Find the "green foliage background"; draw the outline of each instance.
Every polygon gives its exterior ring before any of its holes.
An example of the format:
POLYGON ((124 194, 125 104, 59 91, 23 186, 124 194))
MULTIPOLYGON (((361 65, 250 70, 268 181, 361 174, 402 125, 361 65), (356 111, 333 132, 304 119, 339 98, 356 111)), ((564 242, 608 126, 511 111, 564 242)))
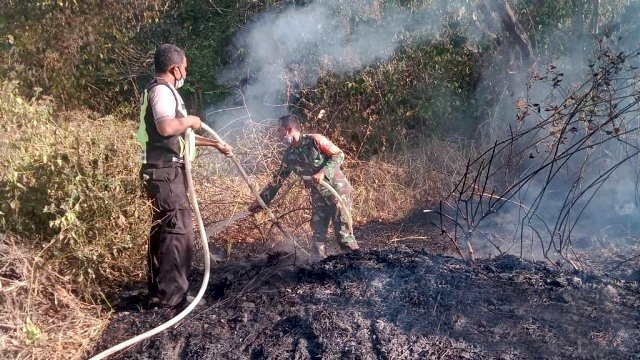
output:
POLYGON ((3 82, 0 94, 0 130, 4 135, 0 143, 0 166, 3 170, 0 174, 0 232, 18 233, 23 241, 42 255, 41 259, 55 262, 66 279, 75 285, 78 294, 90 301, 98 301, 101 287, 138 276, 144 262, 144 248, 149 219, 149 210, 141 194, 137 177, 139 150, 136 144, 128 140, 135 130, 133 123, 109 116, 104 117, 88 111, 56 112, 48 100, 37 97, 27 99, 16 95, 15 82, 3 82))

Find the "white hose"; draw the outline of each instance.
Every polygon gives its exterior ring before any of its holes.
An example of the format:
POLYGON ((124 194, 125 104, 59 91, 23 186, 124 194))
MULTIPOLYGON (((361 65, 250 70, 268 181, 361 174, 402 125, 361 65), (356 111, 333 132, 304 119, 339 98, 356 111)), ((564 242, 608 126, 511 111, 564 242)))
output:
POLYGON ((182 311, 177 315, 159 326, 110 348, 89 359, 94 360, 103 359, 134 344, 157 334, 176 324, 192 311, 197 305, 204 295, 209 281, 210 271, 210 258, 207 238, 202 218, 200 212, 193 183, 191 171, 191 153, 192 147, 188 146, 195 141, 193 131, 187 128, 186 135, 187 144, 184 158, 185 164, 185 170, 190 200, 197 220, 203 247, 204 260, 205 264, 204 273, 204 277, 198 293, 193 301, 182 311))
MULTIPOLYGON (((191 152, 193 148, 191 145, 195 142, 193 131, 189 128, 185 133, 187 142, 185 149, 185 170, 190 199, 197 221, 203 247, 204 259, 205 263, 204 276, 200 289, 194 300, 182 311, 177 315, 159 326, 116 345, 96 355, 88 360, 100 360, 161 332, 178 323, 195 308, 204 295, 207 287, 210 275, 210 257, 209 253, 208 240, 203 221, 200 212, 193 183, 191 171, 191 152)), ((321 179, 320 184, 326 188, 335 196, 347 217, 348 224, 350 232, 353 233, 352 220, 349 209, 341 197, 333 187, 325 181, 321 179)), ((261 205, 272 217, 276 225, 280 225, 271 211, 262 200, 257 191, 248 180, 246 174, 235 157, 231 158, 238 168, 261 205)), ((219 135, 204 123, 202 123, 202 128, 213 136, 218 141, 223 142, 219 135)), ((293 239, 288 232, 281 228, 286 237, 293 239)), ((303 177, 303 179, 309 180, 311 177, 303 177)))

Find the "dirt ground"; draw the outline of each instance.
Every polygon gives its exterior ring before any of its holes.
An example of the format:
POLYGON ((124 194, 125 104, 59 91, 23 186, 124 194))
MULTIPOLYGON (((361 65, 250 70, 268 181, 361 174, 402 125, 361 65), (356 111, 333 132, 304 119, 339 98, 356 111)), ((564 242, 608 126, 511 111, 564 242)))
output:
MULTIPOLYGON (((637 278, 619 279, 587 272, 560 270, 540 262, 527 262, 512 256, 502 256, 470 264, 447 254, 450 250, 443 240, 430 239, 429 231, 415 232, 410 229, 426 228, 412 217, 398 224, 372 224, 358 230, 364 250, 355 254, 336 254, 318 263, 301 262, 288 253, 274 252, 265 255, 237 254, 225 262, 215 265, 204 303, 176 327, 136 345, 113 357, 117 359, 485 359, 561 358, 596 359, 617 359, 640 358, 640 284, 637 278)), ((175 314, 173 310, 143 309, 144 285, 136 284, 119 295, 114 318, 96 347, 96 353, 162 323, 175 314)), ((195 271, 192 281, 195 295, 203 274, 195 271)))

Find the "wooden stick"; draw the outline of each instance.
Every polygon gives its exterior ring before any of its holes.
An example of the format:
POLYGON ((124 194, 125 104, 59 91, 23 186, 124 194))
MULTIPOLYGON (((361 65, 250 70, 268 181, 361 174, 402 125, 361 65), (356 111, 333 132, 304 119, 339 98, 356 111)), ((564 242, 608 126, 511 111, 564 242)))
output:
MULTIPOLYGON (((234 223, 243 219, 244 219, 252 214, 249 210, 245 210, 239 213, 238 213, 227 219, 222 220, 215 223, 208 227, 207 226, 206 233, 208 238, 216 235, 234 223)), ((291 181, 287 186, 270 204, 272 207, 281 201, 288 193, 299 181, 291 181)))
MULTIPOLYGON (((283 234, 287 240, 291 243, 294 248, 302 251, 303 253, 308 254, 308 252, 301 248, 295 241, 293 237, 284 227, 271 210, 262 199, 259 192, 255 186, 250 180, 249 177, 236 156, 234 154, 229 157, 236 167, 258 202, 268 215, 270 219, 283 234)), ((220 136, 216 132, 203 122, 200 127, 213 136, 214 139, 224 144, 224 142, 220 136)))

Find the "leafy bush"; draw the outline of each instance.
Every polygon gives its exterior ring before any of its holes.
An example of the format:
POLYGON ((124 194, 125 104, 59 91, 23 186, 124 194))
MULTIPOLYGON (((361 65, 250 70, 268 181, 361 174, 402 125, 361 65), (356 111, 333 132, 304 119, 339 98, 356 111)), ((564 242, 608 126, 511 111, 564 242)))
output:
POLYGON ((359 159, 366 159, 373 155, 389 153, 420 147, 433 139, 458 134, 468 137, 472 135, 477 125, 493 109, 489 98, 475 93, 483 66, 480 54, 474 50, 463 46, 456 46, 446 39, 441 42, 406 48, 389 61, 367 69, 345 79, 331 74, 322 74, 318 83, 314 88, 303 90, 301 102, 296 105, 303 110, 311 128, 318 129, 359 159))
POLYGON ((137 177, 139 153, 133 138, 135 127, 133 123, 109 117, 100 118, 89 112, 55 113, 49 102, 36 96, 28 101, 16 95, 16 83, 4 82, 0 96, 0 124, 5 136, 0 143, 0 150, 3 154, 0 165, 4 170, 0 175, 0 232, 15 233, 36 249, 41 249, 43 259, 58 263, 63 274, 77 284, 77 294, 96 300, 100 292, 98 284, 105 285, 117 280, 122 280, 140 272, 144 265, 143 248, 148 228, 148 214, 137 177))
POLYGON ((227 0, 212 2, 193 0, 170 2, 158 0, 106 1, 62 1, 8 0, 0 14, 0 77, 20 81, 20 90, 25 94, 35 87, 42 88, 44 94, 54 97, 57 105, 69 108, 88 108, 106 113, 118 110, 130 111, 137 102, 138 90, 152 77, 153 67, 152 62, 154 45, 167 42, 175 43, 186 51, 190 60, 189 81, 182 91, 191 111, 220 99, 226 88, 217 85, 215 79, 226 58, 225 48, 233 34, 255 14, 279 1, 227 0))
POLYGON ((143 36, 144 30, 159 20, 163 13, 162 1, 137 0, 124 2, 116 1, 57 1, 9 0, 0 15, 0 76, 6 79, 20 80, 20 89, 26 94, 34 87, 42 88, 44 93, 55 98, 56 104, 71 108, 89 107, 104 112, 112 112, 121 106, 136 103, 135 96, 138 76, 149 72, 152 56, 148 53, 154 49, 143 36))

